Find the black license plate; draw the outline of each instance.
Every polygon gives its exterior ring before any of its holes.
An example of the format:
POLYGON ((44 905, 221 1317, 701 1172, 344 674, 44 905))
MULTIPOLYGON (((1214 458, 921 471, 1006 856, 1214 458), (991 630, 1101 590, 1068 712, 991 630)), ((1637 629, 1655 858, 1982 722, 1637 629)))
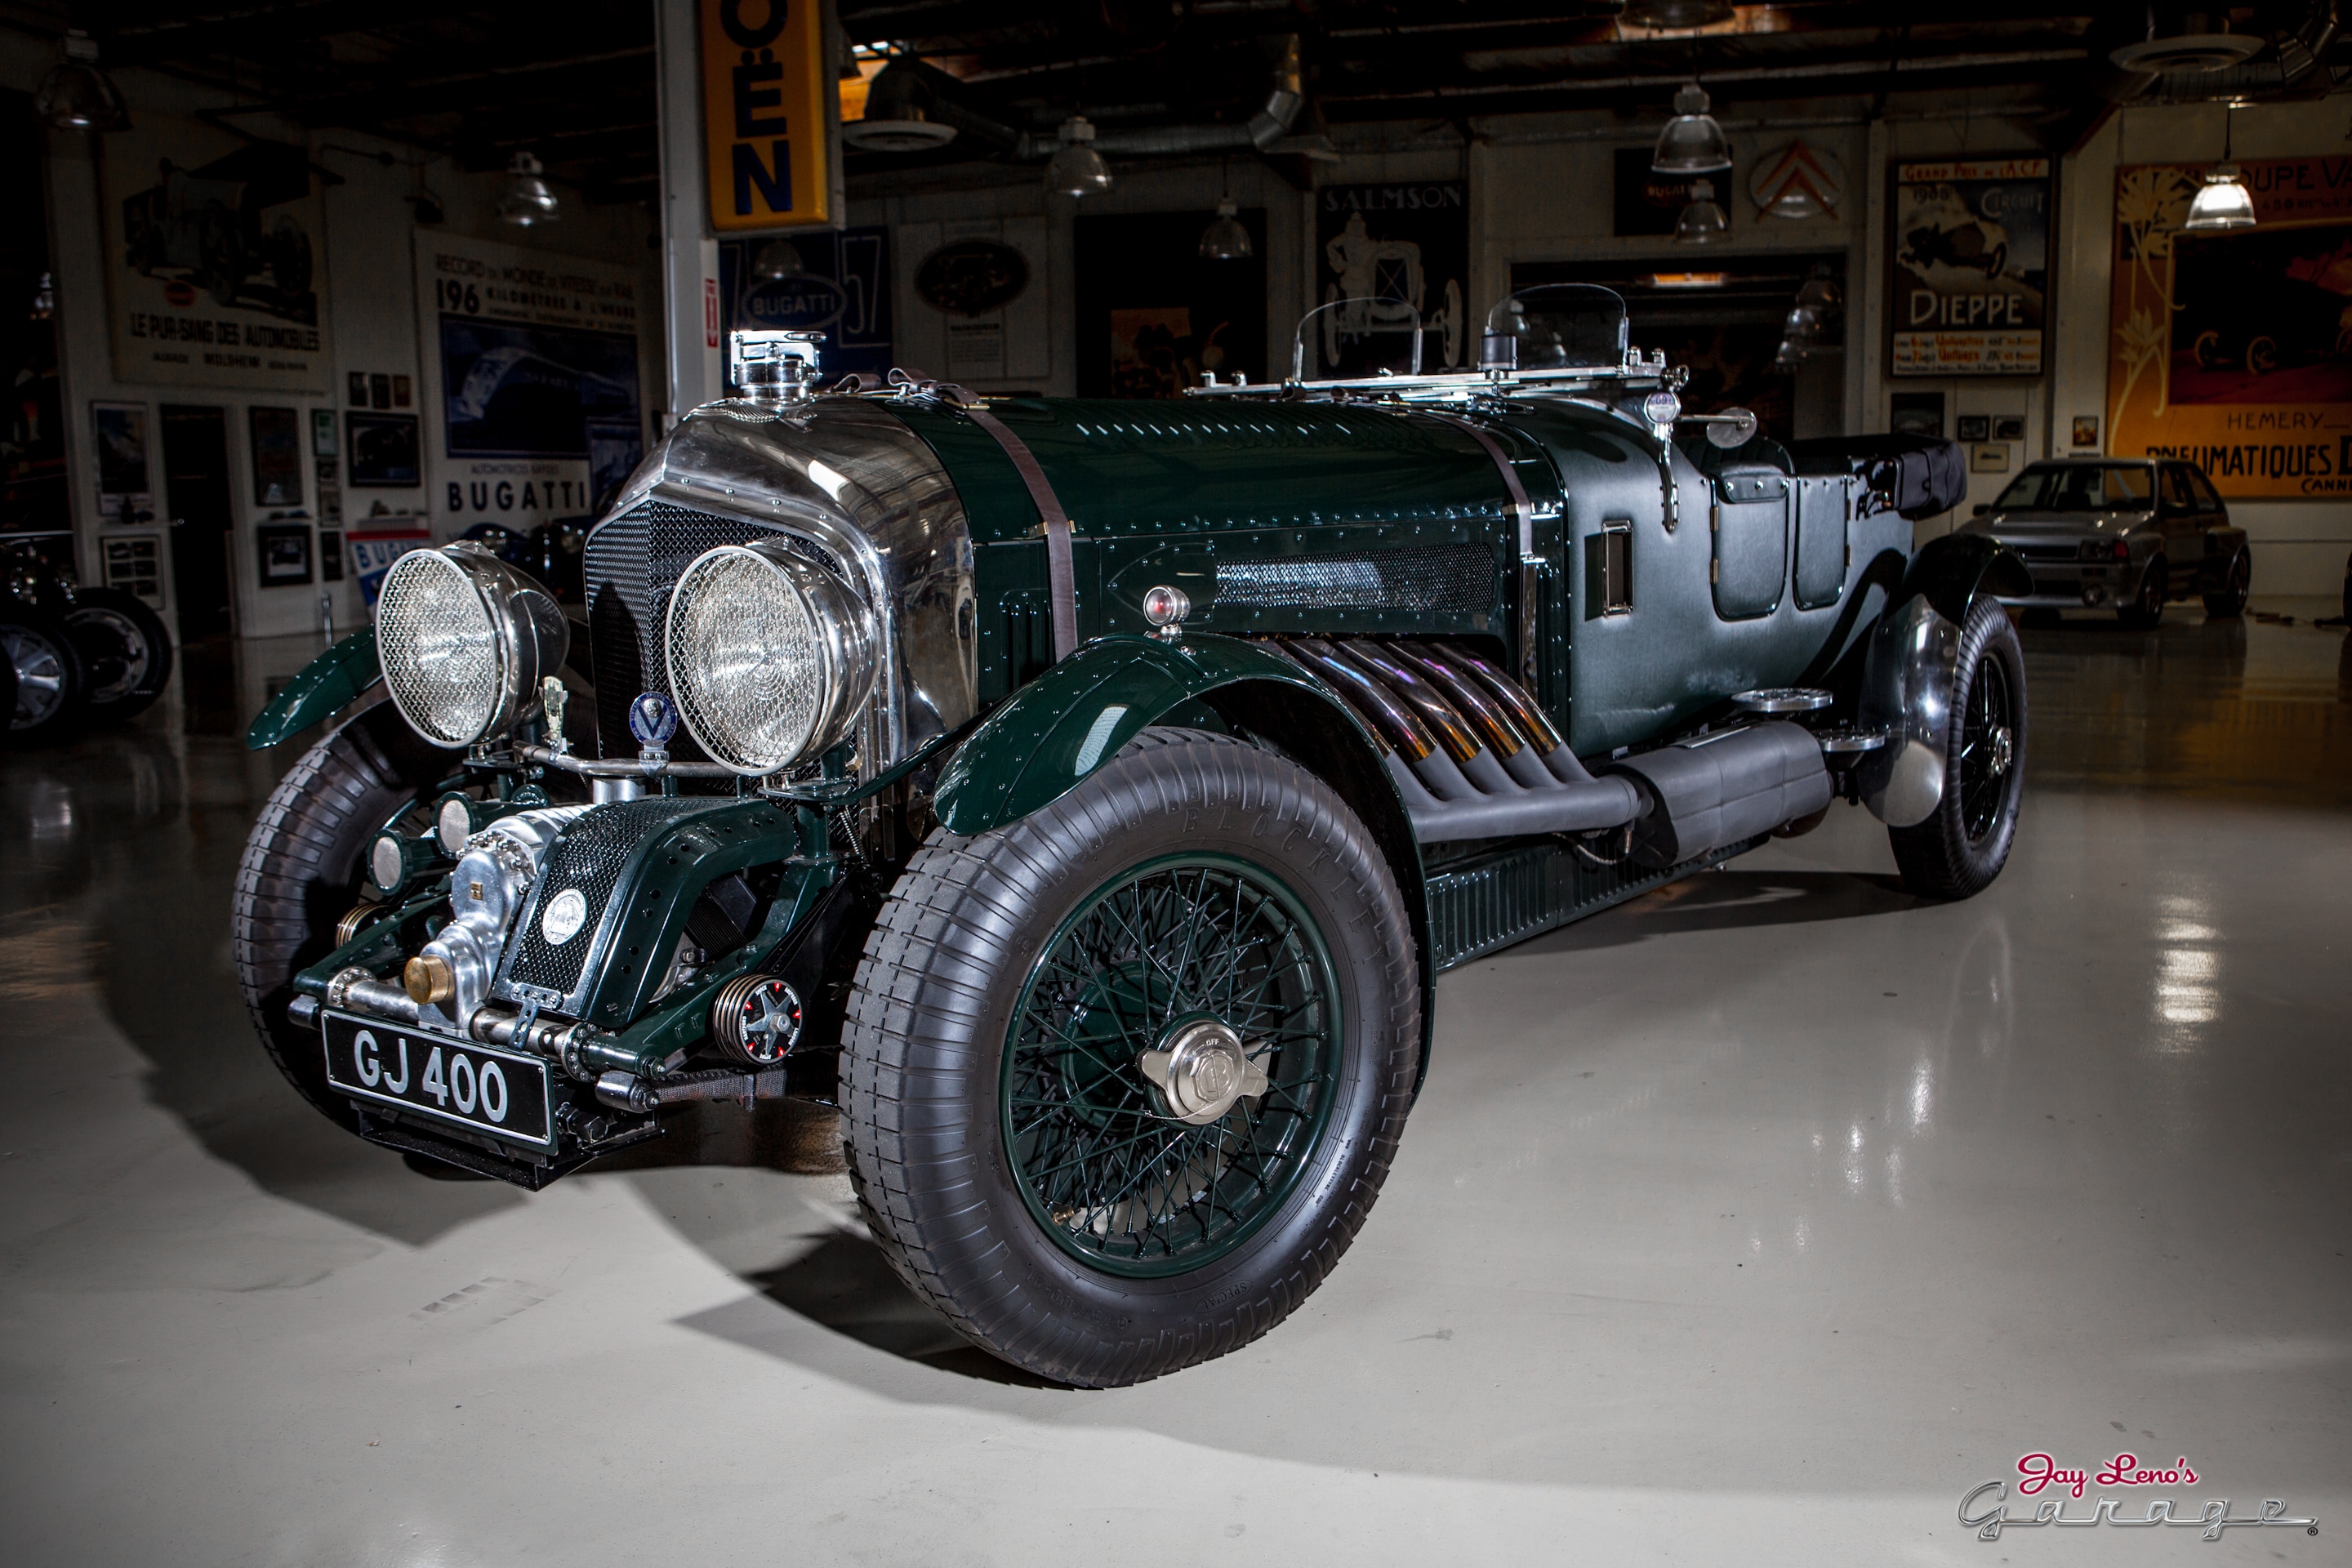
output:
POLYGON ((501 1140, 542 1149, 551 1148, 550 1064, 543 1060, 373 1019, 323 1013, 322 1025, 327 1078, 336 1089, 355 1099, 391 1105, 436 1121, 460 1125, 501 1140))

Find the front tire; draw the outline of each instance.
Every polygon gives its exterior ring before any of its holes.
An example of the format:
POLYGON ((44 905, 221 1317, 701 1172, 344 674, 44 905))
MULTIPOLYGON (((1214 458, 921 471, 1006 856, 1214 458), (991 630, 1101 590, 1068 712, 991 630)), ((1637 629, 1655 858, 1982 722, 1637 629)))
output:
POLYGON ((336 922, 362 900, 362 855, 385 824, 453 767, 458 754, 430 747, 403 721, 390 700, 382 700, 318 742, 280 779, 251 831, 234 888, 231 936, 240 990, 267 1053, 299 1093, 330 1120, 356 1133, 358 1122, 348 1100, 329 1087, 320 1034, 296 1026, 287 1016, 294 974, 334 951, 336 922))
POLYGON ((1953 698, 1944 788, 1935 813, 1916 826, 1888 829, 1897 867, 1907 889, 1925 897, 1948 900, 1972 897, 1996 879, 2011 853, 2021 809, 2027 719, 2027 699, 2021 652, 2014 629, 1996 601, 1981 595, 1973 601, 1962 634, 1953 698))
POLYGON ((1296 763, 1225 736, 1152 729, 1076 789, 1026 818, 966 839, 939 828, 911 863, 869 938, 845 1029, 843 1114, 853 1174, 874 1234, 900 1276, 971 1342, 1033 1373, 1080 1386, 1131 1384, 1234 1350, 1271 1330, 1317 1287, 1361 1226, 1393 1158, 1417 1070, 1422 997, 1404 902, 1377 843, 1327 785, 1296 763))
POLYGON ((2152 630, 2160 626, 2168 596, 2168 573, 2165 559, 2158 557, 2150 562, 2143 573, 2138 590, 2132 601, 2117 608, 2117 618, 2127 629, 2152 630))

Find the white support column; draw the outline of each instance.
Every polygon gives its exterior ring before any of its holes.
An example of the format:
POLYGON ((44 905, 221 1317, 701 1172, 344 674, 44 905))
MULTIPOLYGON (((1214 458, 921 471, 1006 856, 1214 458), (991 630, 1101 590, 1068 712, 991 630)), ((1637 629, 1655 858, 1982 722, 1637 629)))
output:
POLYGON ((723 395, 723 335, 719 315, 718 248, 707 230, 698 0, 656 0, 666 336, 667 350, 667 398, 664 424, 674 423, 681 414, 723 395))

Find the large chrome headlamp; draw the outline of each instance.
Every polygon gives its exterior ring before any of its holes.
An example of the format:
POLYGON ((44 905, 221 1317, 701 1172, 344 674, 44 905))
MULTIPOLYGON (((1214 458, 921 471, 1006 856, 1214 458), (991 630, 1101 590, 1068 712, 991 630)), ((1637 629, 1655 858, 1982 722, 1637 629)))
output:
POLYGON ((436 550, 415 551, 399 557, 386 573, 378 599, 376 627, 381 660, 388 689, 405 721, 425 738, 443 747, 464 747, 502 731, 538 700, 541 679, 559 670, 568 649, 569 626, 559 605, 543 588, 476 542, 461 542, 436 550))
POLYGON ((716 547, 690 563, 673 589, 666 627, 666 660, 672 692, 684 725, 709 756, 744 775, 765 776, 820 753, 844 738, 875 684, 877 636, 871 613, 847 586, 824 567, 775 542, 716 547))

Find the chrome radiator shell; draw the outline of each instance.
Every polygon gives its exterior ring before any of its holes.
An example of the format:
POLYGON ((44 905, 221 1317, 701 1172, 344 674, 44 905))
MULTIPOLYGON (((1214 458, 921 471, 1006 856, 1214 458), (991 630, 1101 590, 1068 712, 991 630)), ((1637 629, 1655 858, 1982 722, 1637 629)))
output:
POLYGON ((640 690, 668 690, 661 634, 677 574, 708 547, 765 539, 808 550, 856 591, 875 615, 879 633, 876 689, 858 727, 861 768, 885 768, 977 711, 978 631, 971 528, 954 482, 930 448, 880 403, 845 396, 784 405, 739 400, 709 405, 683 417, 636 471, 588 541, 586 587, 597 657, 601 731, 606 755, 623 754, 625 728, 601 721, 640 690), (635 640, 635 688, 614 695, 603 689, 624 679, 624 640, 635 640))

